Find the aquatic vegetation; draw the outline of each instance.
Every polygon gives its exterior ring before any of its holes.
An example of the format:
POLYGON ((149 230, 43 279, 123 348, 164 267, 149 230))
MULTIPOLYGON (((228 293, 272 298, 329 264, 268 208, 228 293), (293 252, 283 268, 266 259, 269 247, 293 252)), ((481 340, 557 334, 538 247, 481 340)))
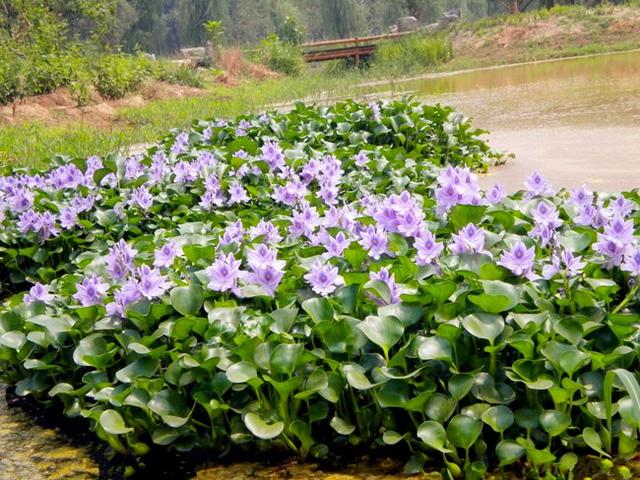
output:
POLYGON ((405 470, 419 472, 427 461, 440 463, 450 477, 478 478, 495 466, 568 478, 581 452, 626 456, 635 451, 640 420, 637 337, 640 320, 640 197, 637 192, 606 196, 584 189, 555 192, 540 174, 531 174, 524 191, 508 197, 499 186, 483 193, 473 171, 498 160, 465 120, 447 108, 400 102, 362 105, 346 101, 331 108, 298 106, 292 112, 194 124, 190 132, 175 132, 141 156, 72 161, 38 174, 19 172, 1 179, 3 213, 0 251, 2 267, 14 284, 2 286, 7 297, 0 311, 0 375, 22 395, 32 395, 72 416, 85 416, 97 435, 121 453, 145 454, 150 448, 209 448, 221 455, 235 449, 285 449, 303 458, 325 457, 338 448, 378 449, 405 445, 411 455, 405 470))

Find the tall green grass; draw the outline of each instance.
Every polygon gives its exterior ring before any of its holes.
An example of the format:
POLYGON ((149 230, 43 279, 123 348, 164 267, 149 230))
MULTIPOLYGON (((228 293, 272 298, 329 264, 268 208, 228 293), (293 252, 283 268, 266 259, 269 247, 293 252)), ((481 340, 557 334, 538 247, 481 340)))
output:
POLYGON ((419 70, 423 71, 427 67, 433 67, 446 62, 452 58, 452 46, 447 34, 433 35, 414 34, 398 40, 383 42, 377 47, 372 68, 374 74, 385 76, 389 74, 411 74, 419 70))

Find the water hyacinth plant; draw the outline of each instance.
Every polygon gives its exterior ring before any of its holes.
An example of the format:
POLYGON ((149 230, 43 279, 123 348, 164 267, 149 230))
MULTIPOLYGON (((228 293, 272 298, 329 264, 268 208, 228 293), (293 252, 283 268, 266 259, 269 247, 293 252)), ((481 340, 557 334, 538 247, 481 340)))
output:
POLYGON ((585 188, 557 193, 540 174, 533 173, 521 192, 508 197, 500 186, 482 192, 473 172, 498 159, 463 119, 447 108, 402 101, 368 105, 346 102, 330 108, 297 106, 293 112, 195 124, 191 131, 172 134, 145 154, 126 158, 87 159, 53 167, 48 173, 16 172, 0 179, 2 269, 12 281, 2 285, 5 300, 0 310, 0 374, 17 392, 63 408, 65 415, 87 417, 92 429, 118 452, 142 455, 152 448, 207 448, 221 455, 232 449, 286 449, 303 458, 328 456, 336 448, 380 449, 407 446, 409 472, 420 472, 428 461, 452 477, 480 478, 494 467, 569 479, 579 453, 626 456, 635 452, 640 424, 640 388, 636 378, 640 316, 640 196, 636 191, 618 195, 596 194, 585 188))

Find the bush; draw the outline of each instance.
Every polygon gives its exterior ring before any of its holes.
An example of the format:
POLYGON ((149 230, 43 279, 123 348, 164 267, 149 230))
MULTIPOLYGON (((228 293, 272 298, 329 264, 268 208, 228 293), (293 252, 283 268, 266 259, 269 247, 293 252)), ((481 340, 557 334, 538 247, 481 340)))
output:
POLYGON ((226 455, 232 447, 246 452, 287 450, 303 458, 328 457, 351 446, 378 454, 408 451, 407 473, 421 472, 427 460, 438 463, 447 476, 477 480, 496 466, 511 469, 513 478, 572 478, 580 454, 631 456, 637 447, 640 407, 638 331, 640 327, 640 194, 636 191, 622 195, 594 194, 585 188, 555 193, 540 174, 529 177, 526 190, 507 197, 499 187, 482 193, 472 170, 495 158, 465 119, 448 108, 408 102, 360 104, 344 101, 332 107, 297 106, 289 113, 245 116, 232 121, 197 121, 188 132, 174 132, 140 157, 62 161, 45 173, 15 171, 21 182, 5 181, 0 279, 10 279, 0 312, 0 375, 22 395, 31 395, 73 416, 86 418, 98 436, 118 452, 144 456, 152 446, 187 451, 201 446, 226 455), (7 289, 30 286, 12 295, 7 289))
POLYGON ((0 46, 0 104, 4 105, 12 103, 15 100, 20 96, 20 87, 19 66, 15 59, 15 55, 0 46))
POLYGON ((296 76, 301 74, 304 68, 304 60, 300 48, 293 44, 282 42, 276 35, 272 35, 261 41, 261 49, 259 55, 259 61, 272 70, 278 72, 291 76, 296 76))
POLYGON ((24 96, 39 95, 50 93, 60 87, 68 85, 74 77, 74 68, 77 64, 72 56, 49 53, 45 54, 36 52, 28 54, 26 61, 22 64, 22 72, 24 96))
POLYGON ((140 57, 121 54, 113 54, 100 57, 95 65, 95 81, 94 85, 97 91, 104 97, 110 99, 119 99, 138 89, 150 70, 149 62, 140 57))
POLYGON ((157 80, 166 82, 168 83, 200 88, 204 87, 204 78, 198 69, 187 65, 179 65, 177 66, 173 64, 162 63, 158 65, 154 76, 157 80))
POLYGON ((375 68, 388 72, 410 73, 425 67, 435 66, 450 60, 452 56, 452 47, 448 37, 443 35, 427 36, 416 34, 401 39, 381 43, 376 50, 374 61, 375 68))

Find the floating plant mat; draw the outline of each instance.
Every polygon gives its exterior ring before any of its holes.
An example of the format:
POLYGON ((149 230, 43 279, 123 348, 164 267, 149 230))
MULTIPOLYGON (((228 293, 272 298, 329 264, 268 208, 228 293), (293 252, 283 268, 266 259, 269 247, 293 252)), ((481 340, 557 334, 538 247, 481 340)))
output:
POLYGON ((640 199, 637 191, 613 195, 594 194, 587 188, 555 192, 543 177, 533 172, 521 192, 508 197, 500 186, 481 192, 473 172, 505 159, 491 151, 464 117, 445 107, 402 101, 367 104, 344 102, 331 107, 297 106, 292 112, 197 122, 188 132, 174 132, 145 153, 126 158, 61 159, 46 172, 15 171, 0 179, 2 223, 0 254, 5 301, 0 310, 0 375, 21 396, 30 396, 73 418, 84 418, 97 437, 131 461, 164 452, 207 451, 212 458, 286 453, 307 461, 323 461, 336 455, 401 456, 407 474, 435 468, 450 477, 480 478, 499 467, 516 476, 545 475, 570 479, 585 454, 626 458, 636 451, 640 414, 640 387, 637 380, 640 271, 640 199))

